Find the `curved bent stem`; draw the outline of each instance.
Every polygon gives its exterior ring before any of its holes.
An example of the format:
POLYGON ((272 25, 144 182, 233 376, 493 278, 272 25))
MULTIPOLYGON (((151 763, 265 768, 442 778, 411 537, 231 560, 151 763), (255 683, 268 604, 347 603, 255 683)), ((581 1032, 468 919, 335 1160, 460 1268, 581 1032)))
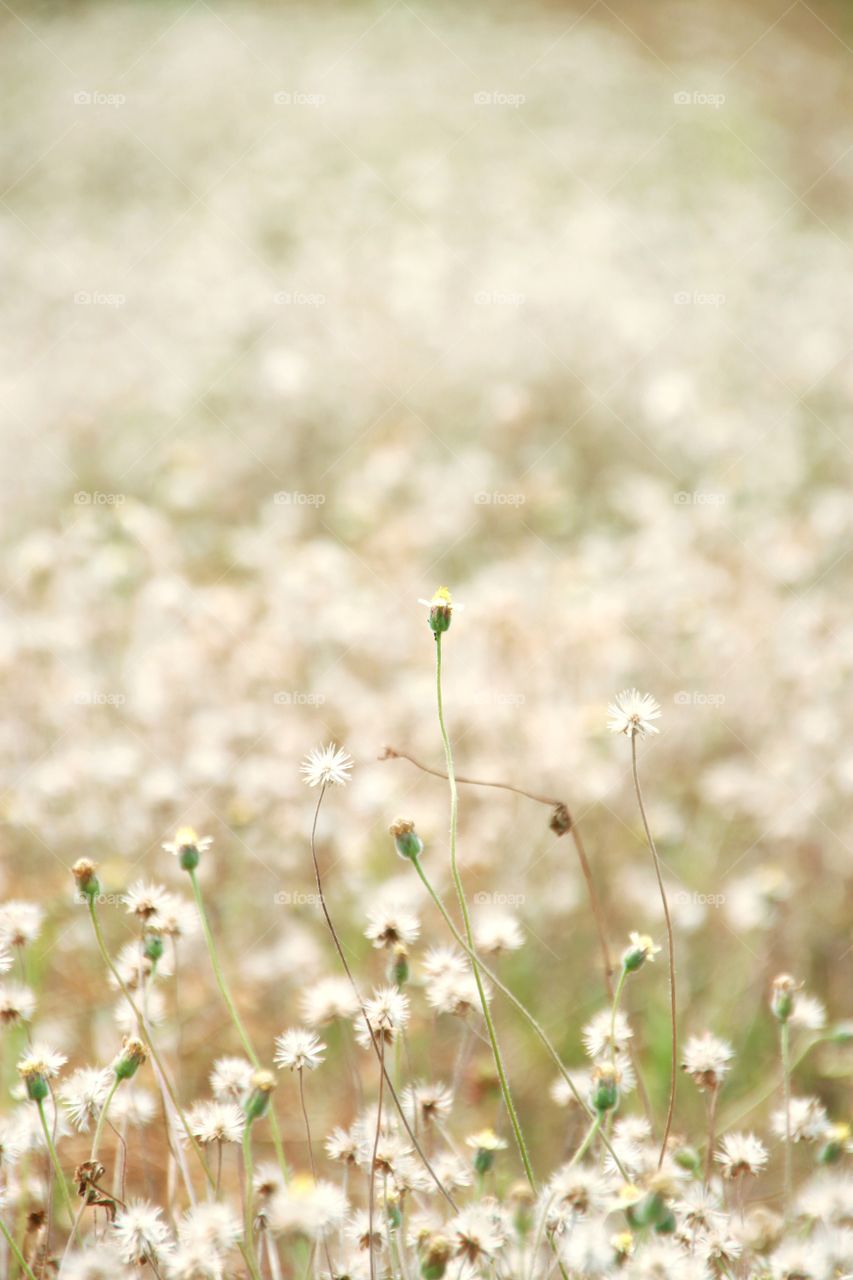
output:
POLYGON ((671 1041, 671 1073, 668 1105, 658 1164, 662 1164, 672 1126, 675 1101, 678 1065, 676 976, 673 931, 668 901, 662 878, 659 859, 647 818, 640 785, 637 762, 636 734, 631 734, 632 770, 636 796, 647 841, 651 853, 666 924, 669 970, 671 1041))
POLYGON ((451 867, 468 945, 469 957, 479 996, 501 1090, 526 1176, 531 1187, 536 1190, 536 1182, 520 1123, 517 1115, 482 980, 479 961, 474 946, 473 933, 466 899, 457 861, 458 792, 454 772, 452 750, 444 719, 441 680, 441 632, 436 632, 436 686, 438 719, 443 742, 450 790, 450 853, 451 867))

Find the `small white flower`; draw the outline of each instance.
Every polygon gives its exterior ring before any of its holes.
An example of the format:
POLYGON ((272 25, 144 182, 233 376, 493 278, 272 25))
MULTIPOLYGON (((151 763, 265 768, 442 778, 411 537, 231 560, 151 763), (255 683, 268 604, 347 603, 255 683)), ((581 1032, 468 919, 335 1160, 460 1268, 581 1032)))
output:
POLYGON ((113 1074, 109 1069, 84 1067, 76 1070, 64 1083, 60 1091, 60 1099, 78 1132, 88 1132, 90 1125, 97 1120, 113 1079, 113 1074))
MULTIPOLYGON (((399 1032, 405 1029, 409 1019, 409 1001, 407 996, 395 987, 386 987, 376 991, 373 997, 365 1001, 365 1011, 375 1038, 387 1046, 395 1041, 399 1032)), ((363 1016, 359 1015, 355 1030, 355 1035, 358 1042, 363 1048, 371 1048, 372 1041, 363 1016)))
POLYGON ((112 1230, 122 1260, 129 1265, 141 1266, 150 1261, 156 1264, 168 1258, 173 1249, 168 1229, 161 1219, 161 1209, 147 1202, 138 1200, 131 1203, 117 1214, 112 1230))
POLYGON ((275 1042, 276 1050, 274 1060, 277 1066, 283 1069, 298 1070, 313 1070, 324 1061, 326 1046, 312 1031, 300 1028, 292 1028, 277 1037, 275 1042))
POLYGON ((708 1032, 702 1035, 690 1037, 684 1047, 682 1058, 683 1069, 689 1074, 700 1089, 713 1089, 719 1087, 729 1070, 734 1053, 731 1045, 708 1032))
POLYGON ((234 1056, 226 1056, 215 1060, 210 1077, 210 1085, 212 1093, 217 1100, 241 1101, 249 1090, 254 1067, 247 1059, 234 1056))
POLYGON ((350 753, 330 742, 326 747, 313 749, 301 764, 303 779, 308 786, 313 787, 320 785, 332 785, 345 786, 349 781, 353 762, 350 753))
POLYGON ((606 1052, 619 1052, 624 1051, 633 1035, 627 1017, 621 1010, 617 1011, 615 1019, 612 1019, 611 1010, 605 1009, 596 1014, 583 1028, 582 1037, 587 1054, 592 1059, 598 1058, 606 1052))
POLYGON ((524 945, 524 935, 516 917, 505 911, 491 911, 482 914, 474 923, 474 931, 477 950, 487 955, 496 955, 504 951, 515 951, 524 945))
POLYGON ((715 1153, 715 1159, 721 1164, 724 1177, 734 1179, 745 1174, 757 1176, 767 1164, 768 1154, 764 1145, 754 1134, 737 1132, 726 1135, 722 1140, 719 1151, 715 1153))
POLYGON ((658 729, 652 722, 661 716, 661 708, 657 701, 649 694, 641 694, 635 689, 627 689, 622 691, 608 707, 608 727, 611 732, 624 734, 630 737, 638 736, 643 737, 648 733, 659 733, 658 729))
POLYGON ((369 911, 365 937, 370 940, 376 949, 391 948, 400 944, 410 947, 417 939, 420 932, 420 923, 417 916, 405 908, 392 906, 386 907, 380 906, 369 911))
POLYGON ((315 984, 304 991, 301 1002, 303 1019, 311 1026, 319 1026, 333 1022, 337 1018, 348 1019, 354 1015, 358 1008, 358 1001, 347 978, 331 976, 319 979, 315 984))
POLYGON ((37 1044, 32 1046, 17 1064, 17 1069, 22 1078, 26 1080, 39 1076, 49 1079, 56 1078, 68 1059, 65 1055, 46 1046, 37 1044))
POLYGON ((786 1142, 789 1124, 791 1143, 819 1140, 825 1133, 829 1123, 826 1110, 816 1097, 795 1097, 790 1100, 790 1118, 788 1123, 784 1107, 775 1111, 771 1118, 771 1127, 775 1135, 786 1142))
POLYGON ((21 947, 33 942, 39 935, 44 918, 44 910, 38 904, 20 900, 11 900, 0 905, 0 935, 8 945, 21 947))
POLYGON ((794 997, 793 1009, 789 1019, 791 1025, 814 1031, 820 1030, 826 1025, 826 1008, 818 998, 798 991, 794 997))
POLYGON ((194 828, 187 826, 178 828, 172 841, 164 842, 161 847, 178 858, 185 850, 194 849, 200 854, 205 852, 213 845, 213 838, 209 836, 199 837, 194 828))
POLYGON ((453 1093, 448 1087, 440 1083, 421 1083, 417 1082, 406 1087, 402 1096, 403 1104, 412 1124, 427 1124, 433 1121, 442 1121, 450 1114, 453 1102, 453 1093))
POLYGON ((11 982, 0 984, 0 1025, 7 1025, 19 1022, 27 1022, 31 1020, 36 1004, 35 996, 31 989, 19 983, 11 982))
POLYGON ((190 1109, 187 1119, 190 1130, 200 1144, 205 1145, 216 1143, 241 1143, 246 1123, 245 1117, 241 1109, 235 1102, 224 1101, 205 1101, 197 1103, 190 1109))

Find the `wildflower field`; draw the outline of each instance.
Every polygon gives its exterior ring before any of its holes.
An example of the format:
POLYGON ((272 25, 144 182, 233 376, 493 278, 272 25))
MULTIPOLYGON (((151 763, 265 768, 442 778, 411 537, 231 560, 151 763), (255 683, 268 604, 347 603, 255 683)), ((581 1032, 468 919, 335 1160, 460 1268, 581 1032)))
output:
POLYGON ((0 189, 2 466, 0 996, 0 1280, 838 1280, 853 1275, 853 937, 853 586, 850 8, 830 2, 442 4, 441 0, 33 4, 0 3, 0 189))

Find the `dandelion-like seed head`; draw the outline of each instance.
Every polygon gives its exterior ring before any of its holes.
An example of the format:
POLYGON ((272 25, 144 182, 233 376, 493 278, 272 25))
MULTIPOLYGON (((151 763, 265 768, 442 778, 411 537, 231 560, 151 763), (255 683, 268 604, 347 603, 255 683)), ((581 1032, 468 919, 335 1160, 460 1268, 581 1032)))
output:
POLYGON ((768 1158, 767 1150, 762 1142, 754 1134, 736 1132, 725 1135, 714 1157, 721 1166, 724 1177, 730 1181, 747 1175, 756 1176, 765 1168, 768 1158))
POLYGON ((333 743, 329 743, 326 747, 313 748, 305 758, 300 766, 304 782, 311 787, 331 785, 344 786, 349 782, 353 759, 347 751, 333 743))
POLYGON ((643 737, 649 734, 656 734, 660 731, 652 722, 661 716, 661 707, 649 693, 641 694, 636 688, 623 690, 608 707, 608 727, 611 732, 623 734, 629 737, 643 737))
POLYGON ((682 1069, 689 1074, 700 1089, 718 1089, 729 1070, 734 1053, 732 1046, 707 1031, 703 1035, 690 1037, 684 1047, 682 1058, 682 1069))
POLYGON ((275 1043, 276 1050, 274 1058, 275 1064, 282 1069, 299 1070, 314 1070, 324 1061, 326 1046, 313 1031, 301 1028, 294 1028, 286 1031, 277 1037, 275 1043))

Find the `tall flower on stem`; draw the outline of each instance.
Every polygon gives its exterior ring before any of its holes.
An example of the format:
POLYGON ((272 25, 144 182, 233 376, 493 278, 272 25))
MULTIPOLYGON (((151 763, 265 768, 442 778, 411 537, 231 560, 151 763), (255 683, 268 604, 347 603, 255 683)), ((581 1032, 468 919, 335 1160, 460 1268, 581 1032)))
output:
POLYGON ((663 882, 658 854, 647 818, 640 784, 637 759, 637 739, 660 732, 653 722, 661 716, 661 707, 650 694, 641 694, 635 689, 628 689, 621 692, 608 708, 608 728, 613 732, 630 738, 633 781, 645 835, 652 858, 666 924, 669 969, 671 1038, 671 1059, 669 1099, 658 1164, 662 1164, 672 1126, 675 1102, 678 1065, 676 975, 673 931, 668 900, 663 882))
POLYGON ((708 1143, 705 1162, 704 1185, 708 1185, 712 1173, 715 1137, 717 1105, 721 1086, 730 1066, 734 1053, 731 1045, 708 1032, 703 1035, 690 1037, 684 1047, 682 1065, 686 1073, 690 1075, 699 1089, 708 1093, 708 1143))
POLYGON ((450 628, 454 606, 447 587, 440 587, 428 604, 429 610, 428 622, 434 636, 436 647, 436 691, 438 720, 443 744, 450 791, 450 850, 451 870, 462 917, 468 953, 494 1059, 500 1087, 528 1182, 535 1189, 535 1179, 524 1137, 515 1108, 481 974, 481 967, 476 951, 469 911, 457 859, 458 793, 451 745, 444 718, 441 675, 442 636, 450 628))
MULTIPOLYGON (((212 837, 199 837, 191 827, 181 827, 172 841, 163 844, 163 849, 176 856, 182 869, 189 875, 197 910, 216 983, 247 1057, 256 1071, 261 1070, 261 1063, 237 1009, 224 974, 207 914, 197 875, 197 870, 202 854, 212 846, 212 837)), ((269 1106, 270 1129, 278 1161, 283 1177, 287 1178, 287 1170, 280 1130, 274 1108, 269 1106)))
POLYGON ((779 1025, 780 1037, 780 1049, 783 1079, 784 1117, 785 1128, 784 1167, 784 1178, 785 1214, 789 1213, 792 1191, 791 1099, 790 1022, 795 1009, 796 996, 800 986, 790 974, 781 974, 776 977, 772 983, 770 1004, 771 1010, 779 1025))
MULTIPOLYGON (((302 770, 306 784, 320 789, 310 831, 310 846, 316 886, 322 912, 337 954, 345 973, 365 1025, 365 1036, 378 1061, 383 1087, 387 1087, 404 1127, 415 1150, 433 1181, 455 1212, 456 1204, 439 1178, 418 1140, 385 1065, 384 1047, 372 1024, 367 1007, 351 969, 327 905, 316 845, 316 833, 319 814, 326 791, 329 786, 344 786, 348 782, 351 759, 346 751, 331 744, 327 748, 312 751, 303 763, 302 770)), ((375 1275, 375 1259, 370 1251, 371 1276, 375 1275)))

